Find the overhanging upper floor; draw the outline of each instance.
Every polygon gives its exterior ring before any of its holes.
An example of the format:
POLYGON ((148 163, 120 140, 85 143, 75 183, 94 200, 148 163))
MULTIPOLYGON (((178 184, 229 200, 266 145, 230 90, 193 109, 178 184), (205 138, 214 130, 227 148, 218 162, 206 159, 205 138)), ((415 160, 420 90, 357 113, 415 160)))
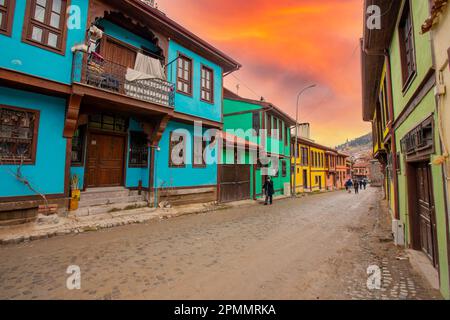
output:
POLYGON ((378 97, 378 90, 383 67, 386 50, 390 45, 402 1, 382 0, 364 0, 364 18, 363 22, 364 26, 363 38, 361 40, 361 60, 362 82, 362 108, 363 120, 367 121, 371 121, 375 110, 378 97), (380 28, 376 27, 372 28, 368 28, 368 22, 371 17, 373 18, 374 12, 368 10, 370 6, 376 6, 383 15, 380 20, 380 28))

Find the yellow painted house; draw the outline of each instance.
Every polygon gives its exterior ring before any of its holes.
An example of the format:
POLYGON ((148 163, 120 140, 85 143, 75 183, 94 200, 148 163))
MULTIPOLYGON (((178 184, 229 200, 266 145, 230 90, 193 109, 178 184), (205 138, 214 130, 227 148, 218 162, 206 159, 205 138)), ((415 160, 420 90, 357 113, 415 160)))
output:
POLYGON ((326 149, 324 149, 319 146, 311 147, 310 146, 311 169, 311 187, 312 187, 311 191, 321 191, 326 189, 326 174, 327 172, 325 168, 325 155, 326 149))
MULTIPOLYGON (((295 157, 296 152, 295 149, 295 145, 291 142, 291 149, 292 147, 291 156, 292 154, 291 160, 292 168, 291 173, 292 188, 295 184, 297 186, 296 190, 298 194, 299 193, 307 192, 311 191, 311 178, 310 155, 310 146, 305 143, 301 143, 299 138, 298 149, 298 158, 295 157), (295 159, 297 162, 297 170, 295 173, 295 159)), ((294 190, 293 188, 290 189, 294 190)))
POLYGON ((296 190, 297 193, 320 191, 326 190, 326 179, 328 171, 326 164, 326 152, 331 150, 333 150, 325 146, 320 145, 308 139, 299 137, 297 140, 297 150, 295 143, 295 138, 292 138, 291 147, 291 162, 292 168, 291 172, 292 190, 296 190), (297 169, 295 172, 295 160, 297 163, 297 169), (298 153, 296 157, 296 149, 298 153))

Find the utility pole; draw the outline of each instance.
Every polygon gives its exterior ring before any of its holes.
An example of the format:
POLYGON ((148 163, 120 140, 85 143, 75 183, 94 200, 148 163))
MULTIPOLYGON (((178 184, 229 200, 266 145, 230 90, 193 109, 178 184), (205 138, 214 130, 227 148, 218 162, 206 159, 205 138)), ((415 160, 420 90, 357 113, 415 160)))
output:
POLYGON ((295 135, 295 139, 294 143, 295 143, 294 149, 295 147, 294 168, 294 188, 293 186, 294 197, 297 197, 297 169, 298 149, 298 130, 299 104, 299 100, 301 95, 307 90, 316 87, 316 84, 312 84, 304 88, 299 92, 297 96, 296 113, 295 135))

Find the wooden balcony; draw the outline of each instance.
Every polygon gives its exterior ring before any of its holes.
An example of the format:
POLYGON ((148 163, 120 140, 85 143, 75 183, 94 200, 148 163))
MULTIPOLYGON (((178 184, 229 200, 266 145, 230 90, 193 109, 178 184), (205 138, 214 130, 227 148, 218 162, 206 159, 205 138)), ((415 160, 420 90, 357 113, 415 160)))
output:
POLYGON ((89 54, 78 52, 74 56, 73 79, 73 83, 78 83, 106 91, 153 104, 173 109, 174 105, 174 86, 169 82, 163 79, 154 78, 150 77, 143 79, 130 80, 127 75, 133 70, 114 62, 106 60, 96 53, 89 54))

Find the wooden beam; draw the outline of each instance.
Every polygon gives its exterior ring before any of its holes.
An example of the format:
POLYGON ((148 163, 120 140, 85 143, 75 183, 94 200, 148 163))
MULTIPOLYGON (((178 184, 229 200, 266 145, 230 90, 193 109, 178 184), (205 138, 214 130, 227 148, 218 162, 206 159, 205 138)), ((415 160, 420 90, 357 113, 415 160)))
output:
POLYGON ((60 96, 66 96, 70 94, 71 90, 70 85, 65 84, 34 76, 25 74, 20 72, 7 69, 3 68, 0 68, 0 84, 4 84, 19 89, 30 90, 34 91, 38 93, 55 95, 60 96))
POLYGON ((157 125, 154 129, 151 136, 150 141, 152 145, 156 147, 159 143, 171 117, 168 115, 164 115, 166 116, 161 117, 157 125))
POLYGON ((202 125, 208 127, 220 129, 224 128, 223 127, 223 123, 203 118, 183 113, 178 112, 174 111, 176 112, 173 112, 173 117, 175 121, 178 121, 186 123, 191 124, 196 121, 202 122, 202 125))
POLYGON ((68 104, 66 115, 65 124, 64 128, 63 135, 66 138, 72 138, 74 134, 77 127, 78 119, 82 97, 81 95, 72 94, 69 99, 68 104))
POLYGON ((157 123, 153 120, 145 120, 141 122, 141 126, 143 130, 147 137, 147 140, 151 143, 153 135, 156 129, 157 123))
POLYGON ((78 83, 73 83, 73 93, 79 95, 84 96, 86 100, 93 104, 106 105, 110 111, 116 110, 125 111, 123 112, 138 114, 145 114, 153 116, 164 114, 173 114, 173 108, 130 97, 126 95, 87 85, 78 83))

